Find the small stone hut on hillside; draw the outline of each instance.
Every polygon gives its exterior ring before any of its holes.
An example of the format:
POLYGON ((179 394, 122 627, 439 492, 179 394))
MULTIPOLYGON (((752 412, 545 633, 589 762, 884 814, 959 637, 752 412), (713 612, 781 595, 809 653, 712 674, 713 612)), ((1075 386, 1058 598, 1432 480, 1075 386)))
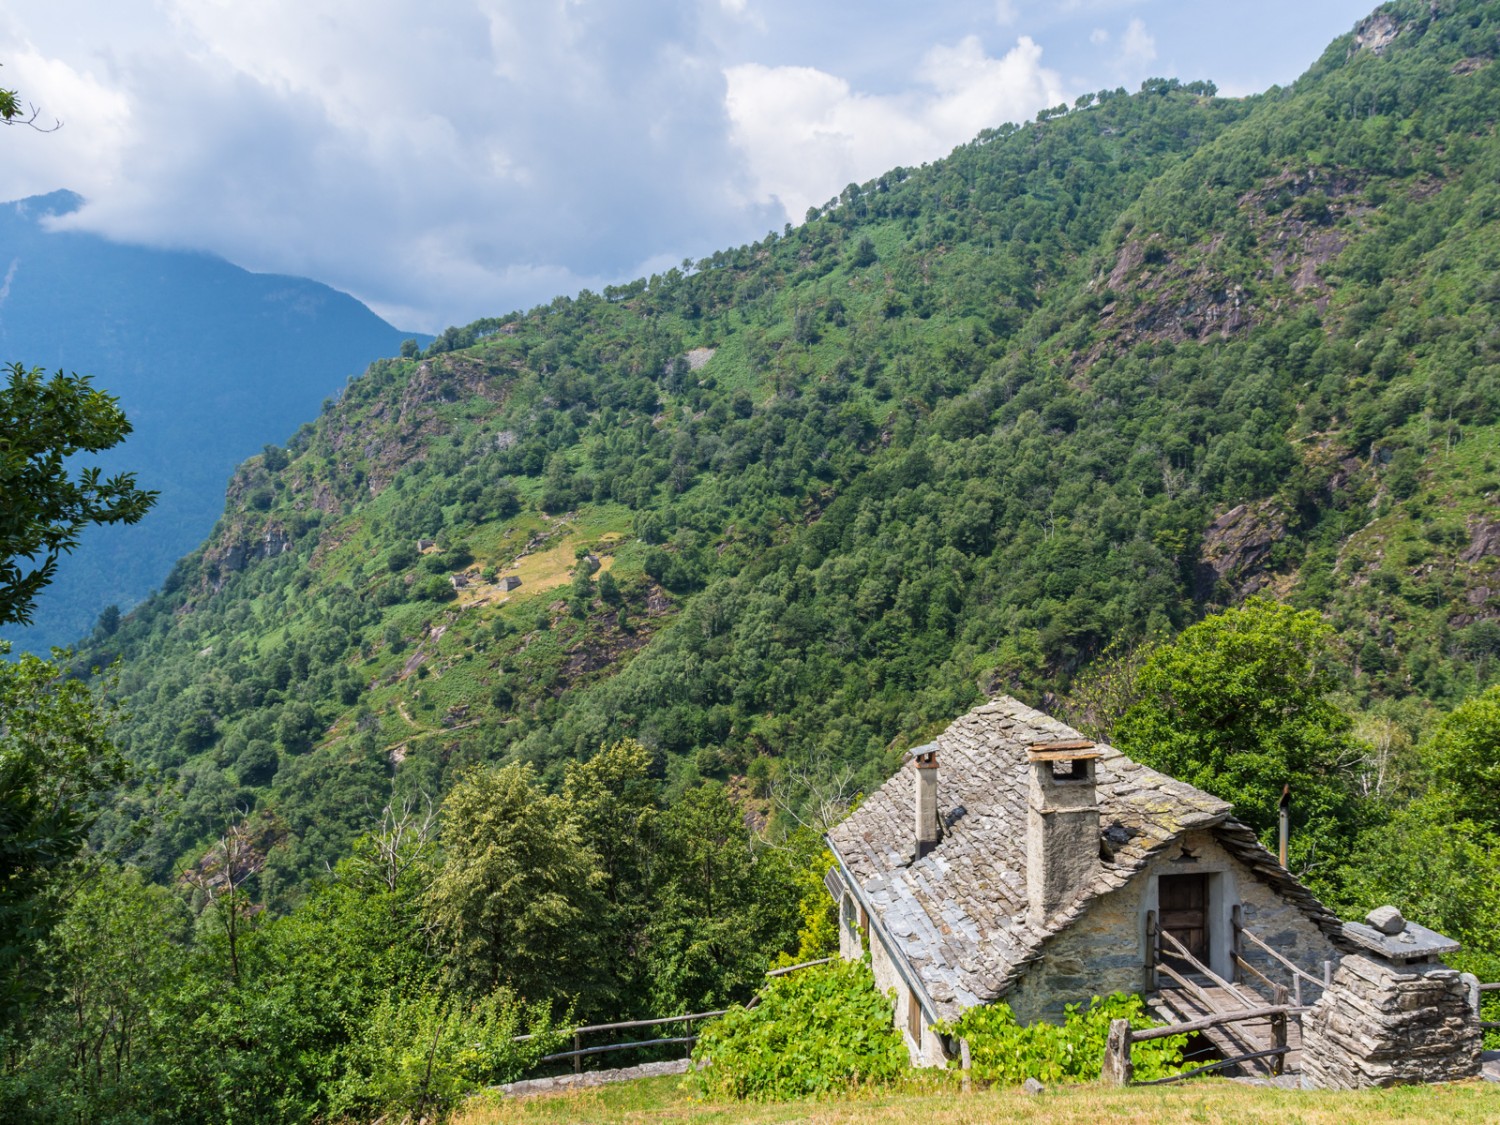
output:
MULTIPOLYGON (((840 908, 841 955, 851 960, 869 951, 877 985, 897 994, 895 1018, 915 1063, 939 1065, 952 1049, 930 1027, 971 1007, 1004 999, 1022 1022, 1062 1019, 1064 1006, 1115 991, 1148 991, 1148 915, 1224 978, 1230 978, 1234 917, 1299 965, 1314 971, 1343 945, 1340 921, 1316 900, 1232 814, 1229 803, 1142 765, 1012 698, 1000 697, 961 717, 933 742, 912 750, 908 763, 826 837, 837 863, 827 882, 840 908)), ((1258 950, 1245 947, 1240 956, 1269 972, 1278 972, 1258 950)))

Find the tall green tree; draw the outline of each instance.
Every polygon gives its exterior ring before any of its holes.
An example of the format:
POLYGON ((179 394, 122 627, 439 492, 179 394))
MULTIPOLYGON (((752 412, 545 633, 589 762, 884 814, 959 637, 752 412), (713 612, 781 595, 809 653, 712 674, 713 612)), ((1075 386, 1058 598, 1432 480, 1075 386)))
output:
POLYGON ((747 999, 763 982, 763 975, 778 953, 796 948, 799 919, 795 873, 786 853, 759 846, 745 822, 745 813, 719 782, 707 782, 684 792, 664 814, 648 954, 656 1007, 662 1011, 682 1003, 720 1006, 747 999))
POLYGON ((601 875, 597 856, 587 847, 560 797, 542 792, 529 765, 473 769, 457 782, 442 806, 442 862, 428 895, 430 917, 456 976, 476 995, 507 985, 527 1000, 585 996, 595 987, 593 964, 599 933, 601 875))
POLYGON ((182 900, 167 889, 146 883, 137 870, 105 864, 80 884, 45 946, 53 983, 48 1001, 34 1013, 30 1038, 10 1076, 0 1079, 0 1116, 15 1113, 35 1122, 140 1120, 138 1115, 159 1103, 182 1028, 174 1003, 190 967, 189 914, 182 900))
POLYGON ((600 927, 610 938, 599 944, 597 968, 602 978, 610 982, 614 1011, 636 1015, 648 1014, 650 987, 644 956, 647 930, 652 916, 651 877, 660 830, 658 783, 649 777, 650 753, 636 740, 624 740, 601 749, 587 762, 571 762, 566 766, 561 796, 569 819, 575 825, 585 846, 597 857, 602 878, 600 927))
POLYGON ((1471 818, 1491 832, 1500 832, 1500 685, 1456 707, 1439 725, 1425 749, 1436 778, 1448 804, 1458 815, 1471 818))
POLYGON ((97 466, 73 470, 68 460, 80 452, 95 453, 115 446, 132 431, 115 398, 93 387, 88 377, 58 372, 48 379, 44 370, 13 363, 7 367, 7 385, 0 392, 0 623, 29 623, 37 594, 52 579, 60 555, 76 547, 81 530, 90 524, 137 523, 150 508, 158 493, 138 489, 130 472, 104 478, 97 466))
MULTIPOLYGON (((106 793, 126 776, 126 766, 110 735, 113 711, 88 684, 65 676, 55 665, 28 654, 13 662, 0 659, 0 1033, 13 1023, 38 994, 44 979, 33 955, 60 914, 59 878, 84 845, 106 793)), ((0 657, 9 650, 0 643, 0 657)))
POLYGON ((1254 597, 1243 605, 1210 617, 1184 630, 1174 641, 1157 646, 1142 663, 1135 687, 1138 698, 1115 726, 1115 741, 1134 758, 1234 803, 1236 815, 1257 830, 1268 844, 1273 843, 1282 788, 1290 785, 1293 814, 1292 866, 1306 870, 1333 861, 1358 821, 1351 774, 1362 758, 1362 747, 1352 733, 1353 721, 1330 697, 1337 684, 1333 630, 1317 613, 1254 597))

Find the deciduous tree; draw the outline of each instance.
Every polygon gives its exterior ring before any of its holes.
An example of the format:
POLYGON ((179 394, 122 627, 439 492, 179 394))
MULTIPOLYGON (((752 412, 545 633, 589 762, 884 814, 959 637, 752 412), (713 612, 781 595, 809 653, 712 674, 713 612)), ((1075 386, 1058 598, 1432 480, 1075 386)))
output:
POLYGON ((430 918, 446 947, 455 974, 479 995, 507 985, 529 1000, 576 995, 589 989, 599 910, 600 874, 597 857, 588 849, 560 798, 540 791, 529 764, 472 770, 455 785, 443 805, 441 840, 444 860, 429 893, 430 918))
POLYGON ((8 383, 0 393, 0 623, 29 623, 37 594, 52 579, 60 555, 76 547, 80 533, 89 524, 137 523, 152 505, 157 493, 136 488, 134 474, 122 473, 106 478, 96 466, 73 470, 68 460, 80 452, 95 453, 116 446, 132 430, 116 399, 93 387, 88 377, 58 372, 48 379, 43 370, 14 363, 7 367, 8 383))
POLYGON ((1336 680, 1332 628, 1315 613, 1254 597, 1244 604, 1187 628, 1174 641, 1152 649, 1135 680, 1139 697, 1115 726, 1115 741, 1134 758, 1234 803, 1236 815, 1272 841, 1282 787, 1290 784, 1293 802, 1293 866, 1303 868, 1331 857, 1328 851, 1354 829, 1352 770, 1362 760, 1361 747, 1352 734, 1352 719, 1330 699, 1336 680))

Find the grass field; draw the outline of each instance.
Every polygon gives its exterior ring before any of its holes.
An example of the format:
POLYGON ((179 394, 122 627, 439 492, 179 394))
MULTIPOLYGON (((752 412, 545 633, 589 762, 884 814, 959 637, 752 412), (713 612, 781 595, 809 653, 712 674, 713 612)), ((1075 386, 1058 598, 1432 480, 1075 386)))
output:
POLYGON ((473 1105, 455 1118, 454 1125, 507 1125, 530 1122, 619 1123, 673 1122, 678 1123, 889 1123, 893 1125, 970 1125, 1018 1122, 1048 1125, 1167 1125, 1226 1122, 1238 1125, 1405 1125, 1409 1123, 1491 1123, 1500 1121, 1500 1086, 1477 1081, 1453 1085, 1353 1092, 1306 1092, 1250 1087, 1224 1080, 1205 1080, 1158 1088, 1107 1089, 1094 1086, 1059 1087, 1034 1097, 1016 1089, 978 1091, 967 1096, 950 1087, 855 1095, 835 1100, 762 1104, 707 1101, 696 1098, 691 1078, 673 1077, 647 1079, 581 1091, 473 1105))

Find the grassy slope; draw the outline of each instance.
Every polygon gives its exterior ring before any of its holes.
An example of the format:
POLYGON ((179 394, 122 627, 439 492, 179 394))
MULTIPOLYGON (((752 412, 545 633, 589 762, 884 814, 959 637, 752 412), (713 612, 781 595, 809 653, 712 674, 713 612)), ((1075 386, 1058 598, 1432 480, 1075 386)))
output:
POLYGON ((874 1122, 955 1125, 983 1122, 1038 1122, 1047 1125, 1177 1125, 1182 1122, 1234 1122, 1238 1125, 1346 1125, 1350 1122, 1372 1125, 1493 1122, 1500 1114, 1500 1088, 1484 1082, 1352 1092, 1302 1092, 1251 1087, 1227 1081, 1206 1080, 1162 1088, 1105 1089, 1092 1086, 1060 1087, 1036 1097, 1014 1089, 983 1091, 960 1097, 951 1090, 884 1093, 820 1102, 794 1102, 763 1105, 701 1101, 694 1097, 688 1078, 649 1079, 572 1093, 517 1100, 486 1107, 476 1105, 456 1117, 453 1125, 508 1125, 512 1123, 562 1121, 581 1123, 703 1122, 812 1123, 874 1122))

